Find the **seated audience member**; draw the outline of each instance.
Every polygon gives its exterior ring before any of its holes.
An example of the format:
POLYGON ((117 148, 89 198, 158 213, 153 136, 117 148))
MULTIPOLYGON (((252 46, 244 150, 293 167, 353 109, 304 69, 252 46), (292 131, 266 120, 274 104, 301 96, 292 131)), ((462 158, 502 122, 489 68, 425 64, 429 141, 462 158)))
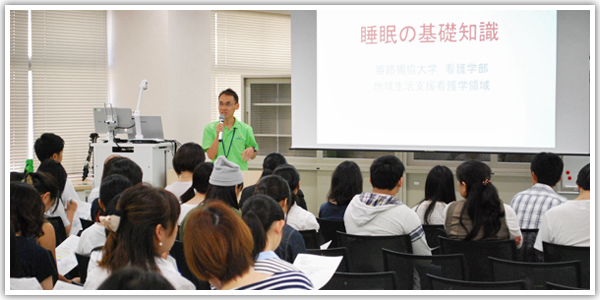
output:
POLYGON ((374 160, 370 168, 370 180, 373 187, 372 193, 364 192, 354 197, 348 206, 344 215, 344 222, 347 233, 357 235, 381 236, 390 235, 410 235, 413 253, 417 255, 431 255, 431 251, 426 242, 420 220, 416 213, 394 196, 398 193, 403 181, 404 164, 395 156, 391 155, 385 155, 374 160))
POLYGON ((421 220, 422 224, 426 224, 439 225, 444 224, 444 211, 447 204, 456 201, 453 176, 451 170, 445 166, 438 165, 431 169, 426 179, 425 188, 425 198, 414 207, 413 208, 421 220))
MULTIPOLYGON (((198 207, 205 205, 212 202, 219 201, 223 202, 229 206, 237 215, 241 217, 241 212, 238 205, 238 198, 243 188, 243 175, 238 165, 227 160, 225 156, 220 156, 215 161, 213 165, 213 169, 209 178, 209 185, 207 190, 205 199, 198 207)), ((180 224, 179 236, 182 240, 185 229, 185 224, 188 218, 189 212, 183 219, 180 224)))
POLYGON ((195 167, 193 175, 193 182, 191 187, 181 196, 180 201, 182 202, 181 207, 181 213, 178 221, 178 225, 181 225, 181 223, 190 210, 196 207, 200 204, 205 200, 209 184, 209 179, 213 170, 214 164, 211 162, 202 162, 195 167))
POLYGON ((166 190, 171 192, 179 199, 192 185, 194 168, 199 164, 205 161, 205 152, 201 146, 192 142, 190 142, 183 145, 178 149, 173 158, 172 161, 173 168, 178 176, 178 180, 165 187, 166 190))
POLYGON ((286 180, 291 191, 290 197, 288 201, 288 206, 285 210, 286 214, 286 223, 290 226, 297 230, 319 230, 320 226, 315 217, 312 213, 300 207, 297 202, 298 200, 297 193, 300 187, 300 175, 298 171, 294 166, 288 164, 284 164, 279 166, 273 171, 273 175, 277 175, 280 176, 286 180))
POLYGON ((293 271, 279 272, 274 274, 257 272, 253 267, 253 250, 254 246, 252 234, 243 220, 239 217, 224 203, 217 201, 191 211, 189 220, 187 223, 183 241, 185 254, 188 265, 193 274, 201 280, 205 280, 218 289, 223 290, 277 290, 298 289, 307 290, 312 289, 312 284, 306 276, 299 272, 293 271))
MULTIPOLYGON (((264 158, 262 166, 263 170, 261 174, 260 178, 272 174, 274 169, 280 165, 287 163, 286 159, 283 155, 279 153, 274 152, 269 154, 264 158)), ((251 197, 254 193, 254 189, 256 185, 251 185, 243 189, 240 199, 239 205, 241 209, 247 198, 251 197)))
MULTIPOLYGON (((134 186, 142 182, 143 178, 143 172, 140 166, 132 160, 126 157, 119 157, 111 159, 112 165, 111 163, 110 169, 107 175, 117 174, 122 175, 129 179, 134 186)), ((97 199, 92 202, 91 209, 91 216, 95 216, 99 215, 99 208, 100 210, 97 199)), ((99 220, 95 219, 93 220, 97 222, 99 220)))
POLYGON ((276 273, 286 271, 301 271, 290 263, 281 259, 274 252, 280 244, 285 223, 283 211, 277 202, 272 198, 266 195, 254 195, 247 200, 244 210, 242 211, 243 219, 250 229, 253 237, 254 245, 254 249, 252 255, 255 261, 254 268, 257 272, 270 273, 276 273))
MULTIPOLYGON (((26 238, 21 235, 17 236, 11 223, 10 230, 10 290, 53 290, 53 278, 57 273, 54 263, 54 259, 49 251, 43 248, 36 243, 35 239, 26 238)), ((31 191, 32 196, 36 191, 31 191)))
MULTIPOLYGON (((254 194, 259 195, 263 194, 271 197, 279 204, 284 212, 288 209, 291 196, 291 192, 285 179, 277 175, 269 175, 260 179, 256 186, 254 194)), ((280 258, 291 263, 293 263, 298 253, 306 253, 306 246, 300 233, 288 224, 285 224, 283 228, 283 234, 281 242, 275 252, 280 258)))
POLYGON ((55 204, 56 205, 53 209, 46 212, 46 216, 59 216, 63 222, 67 235, 76 235, 82 227, 77 210, 79 200, 62 198, 64 194, 62 189, 68 180, 66 171, 60 162, 52 159, 45 159, 39 166, 37 170, 39 172, 45 172, 49 174, 57 181, 59 190, 58 193, 59 197, 55 204))
POLYGON ((579 191, 579 196, 573 200, 564 203, 548 210, 542 217, 540 223, 539 230, 534 247, 538 251, 543 252, 543 246, 542 242, 547 242, 555 244, 582 247, 590 247, 590 221, 591 217, 590 204, 590 163, 582 168, 578 174, 576 183, 579 191))
POLYGON ((319 218, 326 219, 343 220, 345 212, 350 202, 354 197, 354 196, 362 193, 363 183, 362 174, 359 167, 355 162, 349 161, 344 161, 337 166, 332 175, 330 189, 327 196, 327 201, 320 206, 319 213, 319 218))
POLYGON ((514 210, 508 205, 504 204, 499 197, 496 189, 491 180, 491 168, 481 161, 471 160, 463 163, 457 167, 456 174, 458 181, 458 189, 460 194, 464 199, 448 204, 445 211, 445 227, 448 237, 467 241, 486 240, 497 240, 514 239, 520 249, 522 241, 522 236, 514 210))
POLYGON ((175 239, 177 228, 176 224, 180 211, 179 202, 173 194, 163 189, 141 184, 132 187, 124 191, 118 201, 115 214, 100 218, 101 222, 110 232, 102 251, 92 251, 89 264, 87 279, 84 285, 84 289, 96 289, 113 273, 129 265, 139 267, 145 270, 161 273, 176 289, 195 289, 194 284, 182 276, 173 264, 166 259, 175 239))
POLYGON ((172 284, 159 273, 143 269, 135 266, 123 268, 111 274, 98 288, 98 290, 175 290, 172 284))
MULTIPOLYGON (((100 187, 100 191, 99 206, 100 204, 99 216, 94 216, 95 219, 100 216, 106 216, 114 213, 114 211, 109 211, 108 209, 112 203, 118 201, 120 194, 128 188, 132 187, 132 183, 125 176, 117 174, 112 174, 103 179, 100 187)), ((76 253, 89 255, 94 248, 104 245, 106 241, 106 228, 99 223, 94 223, 81 233, 76 253)))
MULTIPOLYGON (((104 161, 102 172, 101 181, 105 179, 110 173, 110 168, 115 161, 114 158, 121 157, 121 156, 112 154, 114 155, 109 155, 104 161)), ((88 201, 92 201, 92 202, 98 198, 99 198, 100 186, 95 186, 90 192, 88 196, 88 201)), ((94 220, 93 218, 92 216, 92 220, 94 220)))
POLYGON ((530 188, 515 195, 512 200, 511 205, 517 215, 520 228, 527 229, 533 229, 538 228, 541 216, 549 209, 564 203, 568 200, 564 197, 559 195, 552 188, 560 181, 564 165, 562 160, 557 154, 543 152, 536 155, 531 162, 531 168, 532 180, 534 185, 530 188))
MULTIPOLYGON (((60 136, 50 133, 44 133, 35 141, 34 148, 37 157, 41 163, 48 159, 52 159, 62 164, 64 145, 64 140, 60 136)), ((72 200, 81 201, 75 189, 71 180, 67 178, 64 187, 61 187, 62 192, 60 198, 64 206, 67 206, 67 201, 72 200)), ((80 226, 77 230, 81 228, 80 226)))

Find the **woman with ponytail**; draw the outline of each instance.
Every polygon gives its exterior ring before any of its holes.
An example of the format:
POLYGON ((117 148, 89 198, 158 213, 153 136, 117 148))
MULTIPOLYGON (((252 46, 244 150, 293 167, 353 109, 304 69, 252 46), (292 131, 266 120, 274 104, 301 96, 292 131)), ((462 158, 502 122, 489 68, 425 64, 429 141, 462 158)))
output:
POLYGON ((285 210, 286 218, 286 223, 298 231, 307 230, 319 230, 320 226, 315 217, 312 213, 300 207, 298 203, 299 199, 297 195, 300 187, 300 175, 297 169, 292 165, 288 164, 284 164, 279 166, 273 171, 273 175, 279 175, 287 181, 291 193, 287 209, 285 210))
POLYGON ((127 266, 136 266, 148 271, 157 272, 163 276, 177 289, 195 289, 193 283, 181 276, 173 264, 166 259, 171 248, 174 243, 177 232, 177 222, 180 212, 180 204, 176 197, 171 193, 161 188, 155 188, 148 185, 140 184, 123 191, 117 203, 116 211, 112 215, 100 217, 100 223, 110 231, 102 251, 93 251, 89 262, 87 279, 84 285, 84 289, 97 289, 109 275, 127 266))
POLYGON ((181 203, 181 213, 178 222, 179 226, 190 210, 196 207, 204 201, 206 197, 207 192, 209 185, 209 179, 213 170, 214 164, 211 162, 202 162, 196 166, 193 172, 193 179, 192 186, 180 197, 181 203))
POLYGON ((476 240, 493 240, 514 239, 520 248, 522 237, 515 211, 510 206, 503 203, 499 197, 496 189, 491 180, 491 168, 481 161, 471 160, 463 163, 457 168, 456 174, 458 181, 458 189, 461 196, 466 198, 447 205, 445 212, 445 227, 448 237, 467 241, 476 240))
MULTIPOLYGON (((269 154, 264 158, 262 166, 263 170, 259 179, 272 174, 273 172, 279 165, 286 164, 287 162, 284 156, 279 153, 274 152, 269 154)), ((257 185, 251 185, 243 189, 240 199, 239 203, 239 207, 242 208, 247 198, 248 198, 254 194, 254 190, 257 185)))
POLYGON ((452 172, 447 166, 438 165, 431 169, 426 179, 425 188, 425 198, 413 208, 421 220, 422 224, 431 225, 444 224, 444 218, 443 213, 447 204, 456 201, 454 185, 452 172))
POLYGON ((272 198, 266 195, 255 195, 247 199, 246 205, 242 213, 242 218, 249 227, 253 237, 254 243, 254 248, 252 254, 255 261, 254 269, 259 272, 268 273, 276 273, 286 271, 300 271, 290 263, 279 258, 274 252, 278 247, 281 241, 285 223, 283 211, 277 202, 272 198))

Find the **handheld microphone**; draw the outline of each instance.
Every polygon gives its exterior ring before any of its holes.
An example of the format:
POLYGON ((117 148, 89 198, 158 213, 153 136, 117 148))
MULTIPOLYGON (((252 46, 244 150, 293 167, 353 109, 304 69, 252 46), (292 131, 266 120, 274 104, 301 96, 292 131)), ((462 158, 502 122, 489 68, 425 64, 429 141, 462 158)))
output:
MULTIPOLYGON (((222 125, 224 122, 225 118, 224 114, 221 114, 219 117, 219 121, 222 125)), ((220 131, 218 136, 219 142, 222 142, 222 131, 221 133, 220 131)))

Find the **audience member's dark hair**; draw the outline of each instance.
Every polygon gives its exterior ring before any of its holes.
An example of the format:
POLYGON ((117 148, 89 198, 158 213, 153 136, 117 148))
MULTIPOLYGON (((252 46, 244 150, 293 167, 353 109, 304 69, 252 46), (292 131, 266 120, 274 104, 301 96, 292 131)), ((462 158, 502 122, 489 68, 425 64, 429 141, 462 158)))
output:
POLYGON ((537 182, 551 186, 555 186, 557 184, 561 177, 564 166, 562 159, 557 155, 553 153, 542 152, 535 155, 531 163, 531 171, 535 174, 537 178, 537 182))
POLYGON ((22 181, 24 179, 25 173, 23 172, 17 172, 13 171, 11 172, 10 173, 10 182, 17 181, 22 181))
POLYGON ((239 103, 239 99, 237 93, 233 90, 231 88, 227 88, 229 89, 224 90, 219 94, 218 99, 223 95, 233 96, 236 103, 239 103))
MULTIPOLYGON (((62 199, 62 196, 67 179, 67 173, 61 163, 55 160, 49 159, 45 159, 39 166, 37 170, 39 173, 40 171, 49 173, 56 181, 59 189, 58 196, 57 200, 64 201, 69 199, 62 199)), ((53 210, 53 214, 55 212, 58 206, 58 201, 57 201, 53 210)))
POLYGON ((261 178, 268 175, 271 175, 273 172, 279 165, 286 164, 287 162, 285 158, 282 154, 274 152, 269 154, 264 158, 262 166, 263 170, 262 175, 261 173, 261 178))
POLYGON ((215 278, 224 283, 244 274, 254 265, 252 254, 254 242, 249 228, 226 204, 217 201, 206 205, 202 208, 192 210, 185 225, 183 241, 185 256, 189 267, 193 274, 201 280, 207 280, 215 278))
POLYGON ((41 199, 39 192, 32 186, 26 183, 18 182, 10 182, 10 222, 16 233, 20 232, 20 236, 38 238, 43 235, 42 226, 44 222, 44 215, 45 207, 41 199))
POLYGON ((181 146, 177 151, 172 160, 172 164, 175 171, 179 176, 183 171, 193 172, 196 166, 201 163, 205 161, 205 154, 203 148, 197 143, 190 142, 181 146))
POLYGON ((104 164, 103 169, 101 180, 102 180, 112 173, 110 173, 110 171, 111 168, 114 163, 123 157, 116 155, 111 155, 111 156, 105 160, 104 164))
POLYGON ((185 203, 194 197, 196 193, 206 194, 209 186, 209 179, 213 169, 215 165, 211 162, 202 162, 196 166, 193 173, 193 177, 192 186, 183 194, 180 197, 181 202, 185 203))
POLYGON ((253 256, 255 260, 260 252, 262 252, 266 246, 267 240, 267 233, 274 222, 280 220, 284 220, 284 213, 280 205, 272 198, 266 195, 254 195, 247 199, 244 205, 244 209, 241 216, 251 230, 254 242, 253 256))
POLYGON ((98 290, 175 290, 172 284, 159 273, 150 271, 134 266, 129 266, 115 272, 110 275, 98 288, 98 290))
POLYGON ((424 217, 425 224, 430 224, 429 221, 430 216, 436 206, 437 201, 447 204, 456 200, 453 176, 452 172, 447 166, 437 165, 431 169, 426 179, 425 188, 425 198, 420 203, 420 204, 426 201, 431 201, 425 212, 424 217))
POLYGON ((263 194, 267 195, 271 197, 278 202, 284 201, 286 198, 288 199, 285 206, 287 208, 284 210, 288 211, 292 204, 291 201, 292 193, 287 182, 283 177, 276 175, 269 175, 260 179, 256 186, 254 191, 254 195, 258 195, 263 194))
POLYGON ((13 226, 11 222, 10 227, 10 276, 11 278, 15 278, 20 277, 19 260, 19 256, 17 242, 16 234, 13 226))
POLYGON ((577 183, 581 189, 588 191, 590 190, 590 163, 589 163, 583 167, 578 174, 576 185, 577 183))
POLYGON ((372 185, 375 188, 387 190, 391 190, 395 188, 402 177, 405 169, 403 164, 397 156, 391 155, 386 155, 378 157, 374 160, 370 168, 370 177, 372 185))
POLYGON ((209 185, 207 190, 205 199, 204 203, 206 204, 210 203, 214 201, 221 201, 230 206, 234 208, 239 210, 239 206, 237 198, 236 188, 241 190, 243 187, 243 182, 236 186, 221 186, 209 185))
POLYGON ((344 161, 337 166, 331 178, 331 182, 330 189, 327 195, 327 200, 334 200, 339 205, 343 206, 349 203, 355 195, 362 193, 363 183, 362 173, 358 165, 352 161, 344 161))
POLYGON ((115 196, 121 194, 125 190, 133 186, 130 180, 126 177, 122 175, 118 174, 111 174, 102 180, 100 187, 99 198, 105 208, 109 204, 115 196))
POLYGON ((122 175, 126 177, 130 180, 133 185, 137 185, 137 184, 142 182, 143 176, 143 172, 139 165, 132 160, 125 157, 121 157, 116 160, 112 165, 110 169, 110 174, 118 174, 122 175))
POLYGON ((473 240, 481 230, 483 234, 482 239, 486 239, 495 236, 501 227, 501 223, 500 218, 505 215, 503 204, 498 195, 497 190, 490 180, 491 174, 491 168, 486 164, 480 161, 472 160, 465 162, 458 166, 456 173, 457 178, 460 183, 464 182, 466 186, 466 200, 461 213, 460 223, 468 232, 464 240, 473 240), (470 232, 462 222, 465 212, 472 222, 473 226, 470 232))
POLYGON ((24 181, 29 184, 33 186, 38 192, 40 196, 48 192, 53 203, 51 207, 53 212, 55 212, 58 206, 59 197, 62 190, 60 189, 58 184, 54 177, 49 173, 39 171, 37 172, 31 172, 26 175, 24 181))
POLYGON ((116 232, 111 231, 108 236, 103 251, 102 259, 99 263, 99 266, 107 269, 109 273, 114 272, 128 265, 138 266, 146 270, 159 271, 155 259, 157 255, 154 248, 155 230, 159 224, 168 231, 172 232, 177 229, 177 222, 180 212, 180 203, 173 194, 161 188, 156 188, 148 185, 140 184, 125 190, 118 201, 117 210, 121 212, 120 224, 116 232))
POLYGON ((64 140, 59 136, 52 133, 44 133, 35 141, 34 148, 36 155, 41 162, 52 157, 54 153, 57 154, 64 150, 64 140))
POLYGON ((291 193, 289 203, 289 207, 293 206, 294 204, 298 202, 298 197, 293 191, 299 187, 300 175, 297 169, 292 165, 288 164, 284 164, 279 166, 274 170, 273 175, 277 175, 280 176, 286 180, 291 193))

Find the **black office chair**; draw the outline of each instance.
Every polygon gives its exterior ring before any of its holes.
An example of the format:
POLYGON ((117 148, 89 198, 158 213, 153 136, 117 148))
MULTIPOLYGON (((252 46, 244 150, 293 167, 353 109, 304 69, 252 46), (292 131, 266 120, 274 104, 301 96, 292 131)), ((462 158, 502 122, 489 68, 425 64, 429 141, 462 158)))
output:
POLYGON ((513 260, 517 260, 517 250, 515 240, 485 241, 467 241, 447 238, 439 236, 441 252, 444 254, 455 254, 460 253, 464 254, 467 262, 468 273, 470 281, 485 281, 489 282, 494 281, 489 263, 488 257, 494 257, 504 259, 513 260))
POLYGON ((82 226, 82 230, 85 230, 86 229, 95 223, 94 221, 89 220, 81 218, 80 219, 82 226))
POLYGON ((429 274, 427 276, 431 283, 434 290, 527 290, 526 282, 524 280, 488 282, 486 281, 465 281, 445 278, 429 274))
POLYGON ((439 246, 438 236, 448 237, 447 236, 445 230, 444 225, 429 225, 423 224, 422 227, 424 231, 428 246, 433 249, 438 248, 439 246))
POLYGON ((48 221, 54 227, 55 237, 56 246, 58 247, 63 241, 67 239, 66 228, 65 230, 64 224, 60 216, 56 216, 54 217, 46 217, 46 221, 48 221))
POLYGON ((182 276, 186 278, 192 282, 196 286, 196 290, 210 290, 210 285, 207 281, 203 281, 199 279, 192 273, 187 264, 184 253, 183 242, 176 239, 170 251, 170 255, 176 259, 177 267, 182 276))
POLYGON ((522 245, 520 249, 518 249, 518 261, 529 262, 542 262, 536 257, 536 253, 534 247, 535 242, 539 229, 535 228, 536 229, 525 229, 521 229, 522 237, 522 245))
POLYGON ((397 289, 397 280, 396 273, 392 271, 387 272, 359 273, 352 273, 336 272, 327 284, 322 287, 321 290, 393 290, 397 289))
POLYGON ((329 246, 329 248, 335 248, 339 247, 339 242, 338 244, 336 232, 338 231, 346 233, 344 222, 345 221, 341 220, 325 219, 317 218, 317 220, 320 226, 319 235, 321 239, 321 243, 323 244, 329 241, 333 241, 329 246))
POLYGON ((580 278, 581 274, 579 261, 546 263, 533 263, 505 260, 491 257, 489 258, 495 281, 526 280, 529 289, 546 289, 546 282, 548 281, 565 286, 580 287, 580 278))
POLYGON ((347 248, 350 254, 351 262, 350 268, 351 272, 384 272, 383 257, 383 248, 397 252, 412 253, 412 247, 411 240, 409 235, 377 236, 369 236, 355 235, 339 232, 337 232, 339 245, 347 248))
POLYGON ((548 290, 585 290, 587 289, 573 287, 557 284, 550 282, 546 282, 546 286, 548 290))
POLYGON ((453 254, 425 256, 397 252, 383 249, 384 267, 385 271, 395 271, 398 277, 400 290, 410 290, 417 289, 428 290, 432 288, 426 274, 431 274, 442 277, 451 279, 464 280, 468 279, 467 272, 466 261, 463 254, 453 254))
POLYGON ((299 231, 303 238, 307 249, 320 249, 319 238, 317 231, 313 229, 314 230, 305 230, 299 231))
POLYGON ((581 276, 581 288, 586 289, 590 289, 590 247, 581 247, 562 245, 555 244, 547 242, 542 242, 543 248, 544 262, 554 262, 580 260, 581 276))
POLYGON ((83 284, 86 282, 88 266, 89 265, 90 255, 85 255, 77 253, 75 253, 76 258, 78 262, 79 275, 80 279, 80 283, 83 284))
POLYGON ((327 256, 342 256, 343 258, 338 267, 336 272, 349 272, 350 268, 350 255, 348 249, 344 247, 338 247, 340 248, 317 249, 307 249, 307 253, 309 254, 327 256))

